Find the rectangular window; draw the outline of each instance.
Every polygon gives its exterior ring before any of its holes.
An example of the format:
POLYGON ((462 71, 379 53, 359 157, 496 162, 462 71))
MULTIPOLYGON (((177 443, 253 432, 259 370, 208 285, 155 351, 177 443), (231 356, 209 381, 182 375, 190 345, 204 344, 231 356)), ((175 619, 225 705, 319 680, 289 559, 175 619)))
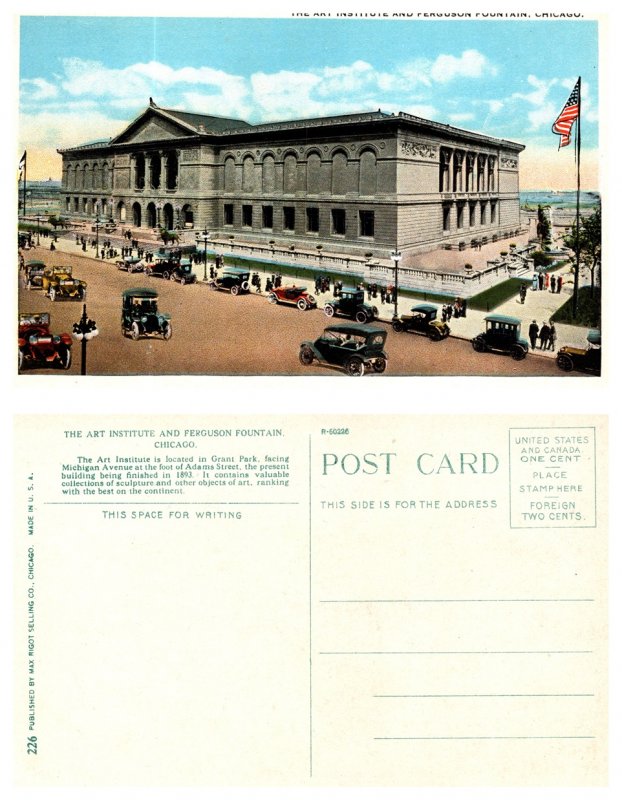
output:
POLYGON ((233 204, 224 204, 224 225, 233 225, 234 214, 234 210, 233 204))
POLYGON ((450 231, 450 213, 451 211, 450 206, 443 206, 442 213, 443 211, 443 231, 450 231))
POLYGON ((476 205, 472 203, 469 206, 469 225, 470 227, 474 227, 476 223, 476 205))
POLYGON ((331 213, 332 225, 332 234, 342 236, 344 236, 346 232, 346 214, 344 209, 332 209, 331 213))
POLYGON ((286 231, 295 231, 295 207, 283 207, 283 229, 286 231))
POLYGON ((490 209, 490 220, 491 224, 496 224, 497 220, 497 206, 496 202, 491 202, 490 209))
POLYGON ((359 219, 360 237, 374 238, 374 211, 360 210, 359 213, 359 219))
POLYGON ((459 203, 457 206, 457 228, 459 229, 463 228, 464 224, 464 204, 459 203))
POLYGON ((242 227, 252 227, 252 205, 242 205, 242 227))
POLYGON ((319 208, 315 207, 311 207, 306 209, 307 221, 307 232, 312 233, 319 233, 319 208))
POLYGON ((262 206, 262 228, 267 229, 273 229, 273 206, 262 206))

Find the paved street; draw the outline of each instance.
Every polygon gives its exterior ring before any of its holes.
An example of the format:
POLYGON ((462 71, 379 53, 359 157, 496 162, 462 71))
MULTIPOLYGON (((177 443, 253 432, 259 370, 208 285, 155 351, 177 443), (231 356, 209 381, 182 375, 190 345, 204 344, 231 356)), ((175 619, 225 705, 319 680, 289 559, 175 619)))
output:
MULTIPOLYGON (((26 259, 40 258, 48 264, 68 264, 73 267, 74 275, 88 281, 87 314, 97 322, 100 333, 88 346, 88 373, 92 375, 174 375, 343 375, 341 371, 324 365, 302 366, 298 359, 299 343, 304 340, 317 338, 329 321, 321 310, 302 312, 293 307, 270 305, 264 295, 251 294, 234 297, 227 292, 212 292, 203 283, 203 266, 196 267, 200 283, 184 286, 157 278, 148 278, 141 273, 129 274, 116 268, 114 260, 102 261, 82 252, 72 239, 60 239, 55 253, 50 253, 48 241, 25 253, 26 259), (121 335, 121 291, 134 286, 149 286, 160 291, 160 309, 172 314, 173 336, 169 341, 153 338, 134 341, 121 335)), ((558 369, 551 354, 536 351, 519 363, 505 355, 474 352, 469 341, 482 327, 483 313, 469 311, 466 318, 452 320, 452 337, 437 344, 413 333, 395 334, 388 325, 387 351, 389 360, 386 376, 422 375, 567 376, 558 369)), ((52 302, 39 290, 19 288, 19 307, 22 312, 50 311, 53 332, 70 331, 82 312, 82 303, 68 300, 52 302)), ((539 323, 550 316, 549 303, 559 303, 558 296, 545 292, 529 292, 525 306, 511 299, 500 311, 517 315, 522 311, 534 316, 539 323)), ((69 370, 58 374, 80 374, 80 344, 74 343, 73 362, 69 370)), ((392 306, 381 306, 381 313, 390 321, 392 306)), ((25 374, 49 374, 52 370, 28 369, 25 374)), ((400 301, 400 312, 406 311, 413 301, 400 301)), ((318 297, 320 309, 330 296, 318 297)), ((558 344, 568 343, 560 334, 558 344)))

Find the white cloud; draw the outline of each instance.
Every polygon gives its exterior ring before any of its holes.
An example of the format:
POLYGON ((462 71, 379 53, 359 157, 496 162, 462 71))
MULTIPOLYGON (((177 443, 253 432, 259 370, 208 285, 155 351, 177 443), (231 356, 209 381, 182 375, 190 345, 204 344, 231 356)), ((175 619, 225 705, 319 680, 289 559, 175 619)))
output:
POLYGON ((496 70, 482 53, 476 50, 471 49, 463 52, 460 57, 443 54, 439 55, 433 63, 430 70, 430 76, 434 82, 446 83, 457 78, 478 78, 488 74, 495 74, 496 70))
POLYGON ((48 100, 57 97, 58 93, 58 88, 43 78, 36 78, 34 79, 23 79, 21 82, 21 88, 22 96, 25 101, 35 102, 39 101, 48 100))
POLYGON ((475 114, 466 112, 464 113, 458 113, 450 114, 449 118, 452 123, 460 123, 473 120, 475 119, 475 114))
POLYGON ((55 149, 75 146, 79 143, 106 139, 117 134, 127 126, 127 120, 119 119, 111 119, 103 113, 97 111, 86 114, 77 110, 73 113, 53 113, 48 111, 37 114, 21 114, 20 119, 20 137, 21 141, 27 142, 29 147, 55 149))

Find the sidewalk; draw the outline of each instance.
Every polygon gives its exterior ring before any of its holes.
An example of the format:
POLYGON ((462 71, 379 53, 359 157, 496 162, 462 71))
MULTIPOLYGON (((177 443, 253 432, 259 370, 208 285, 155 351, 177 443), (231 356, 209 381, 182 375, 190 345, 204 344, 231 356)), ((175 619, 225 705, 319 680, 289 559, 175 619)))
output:
MULTIPOLYGON (((467 317, 455 318, 450 319, 451 335, 463 339, 470 340, 485 329, 485 317, 490 313, 504 314, 520 319, 522 324, 522 335, 526 340, 529 324, 535 319, 539 327, 551 318, 552 314, 572 296, 573 284, 568 280, 571 276, 569 265, 565 265, 554 273, 563 275, 564 281, 561 293, 528 289, 525 304, 521 304, 518 294, 497 307, 493 312, 478 311, 467 306, 467 317)), ((556 323, 557 337, 556 348, 566 345, 584 348, 589 328, 556 323)), ((95 260, 93 248, 88 247, 84 252, 76 242, 73 234, 67 238, 61 236, 55 244, 56 253, 66 252, 72 255, 95 260)), ((297 278, 294 271, 295 267, 288 271, 287 266, 274 261, 274 272, 282 275, 284 283, 301 283, 309 285, 313 293, 312 278, 297 278)), ((379 309, 381 322, 390 322, 393 316, 394 304, 380 304, 379 298, 373 301, 379 309)), ((402 297, 398 298, 398 314, 407 314, 411 307, 421 301, 411 297, 402 297)), ((541 351, 538 346, 531 354, 551 358, 557 356, 555 351, 541 351)), ((318 295, 318 305, 321 309, 333 294, 318 295)), ((197 265, 195 269, 200 284, 204 284, 201 266, 197 265)), ((40 250, 48 250, 50 239, 42 239, 40 250)), ((109 265, 115 263, 116 259, 106 259, 100 263, 109 265)), ((265 274, 260 272, 263 287, 265 280, 265 274)), ((479 258, 485 259, 490 254, 482 253, 479 258)), ((144 242, 140 243, 153 246, 153 242, 144 242)), ((440 258, 445 255, 443 251, 439 251, 440 258)), ((433 254, 425 254, 428 259, 433 254)), ((269 271, 270 267, 267 262, 266 267, 269 271)), ((323 271, 318 268, 318 275, 323 271)), ((24 258, 28 260, 27 251, 24 258)))

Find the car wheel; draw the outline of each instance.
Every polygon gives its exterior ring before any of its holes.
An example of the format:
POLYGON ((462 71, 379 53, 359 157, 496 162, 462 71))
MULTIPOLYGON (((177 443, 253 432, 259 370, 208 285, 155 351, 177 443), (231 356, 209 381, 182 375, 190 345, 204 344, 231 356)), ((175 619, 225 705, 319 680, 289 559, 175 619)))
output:
POLYGON ((376 373, 383 373, 386 369, 387 364, 387 360, 383 357, 379 357, 374 360, 373 364, 373 368, 376 373))
POLYGON ((360 310, 358 311, 357 311, 355 315, 355 319, 358 323, 363 324, 367 322, 368 320, 368 316, 367 312, 360 310))
POLYGON ((81 288, 78 293, 78 299, 80 300, 84 300, 86 297, 86 290, 85 288, 81 288))
POLYGON ((267 300, 268 298, 269 303, 274 304, 278 303, 277 302, 277 297, 275 293, 271 292, 269 292, 267 300))
POLYGON ((299 355, 299 359, 302 364, 306 366, 310 366, 314 360, 314 354, 312 348, 305 346, 301 348, 299 355))
POLYGON ((329 317, 333 317, 335 313, 335 309, 333 305, 328 304, 324 307, 324 311, 325 315, 329 317))
POLYGON ((240 287, 242 291, 247 292, 250 290, 250 284, 247 282, 249 281, 244 281, 243 283, 242 281, 241 287, 240 287))
POLYGON ((345 365, 347 374, 351 376, 363 376, 365 369, 364 362, 359 358, 354 357, 349 359, 345 365))
POLYGON ((399 320, 394 320, 392 323, 392 329, 396 332, 403 332, 404 330, 404 324, 399 320))
POLYGON ((140 336, 140 328, 137 322, 136 321, 132 323, 131 330, 131 336, 133 340, 138 340, 140 336))
POLYGON ((372 317, 373 319, 377 319, 379 316, 379 311, 378 307, 374 305, 373 307, 372 305, 372 317))
POLYGON ((164 280, 169 280, 167 279, 171 278, 171 274, 168 271, 164 271, 162 274, 162 276, 164 280))
POLYGON ((442 337, 441 333, 436 329, 431 329, 428 335, 430 340, 436 342, 440 341, 442 337))
POLYGON ((308 296, 307 294, 307 301, 310 307, 316 305, 317 301, 316 297, 313 295, 309 294, 308 296))
POLYGON ((146 268, 145 271, 145 275, 148 277, 152 277, 152 272, 153 272, 151 268, 146 268))
POLYGON ((511 357, 515 360, 519 361, 525 358, 527 353, 523 348, 516 344, 511 350, 511 357))
POLYGON ((296 303, 298 309, 302 311, 308 310, 307 309, 307 303, 305 299, 301 298, 296 303))
POLYGON ((163 338, 168 341, 172 336, 172 326, 170 322, 164 327, 163 332, 163 338))
POLYGON ((240 286, 236 284, 231 287, 231 293, 234 297, 235 296, 239 295, 240 291, 240 286))
POLYGON ((483 340, 479 338, 472 339, 472 346, 475 351, 480 353, 486 351, 486 346, 483 340))
POLYGON ((216 291, 218 290, 218 286, 216 282, 213 282, 209 284, 209 285, 212 291, 216 291))
POLYGON ((71 348, 67 348, 59 351, 59 364, 62 369, 68 370, 71 364, 71 348))
POLYGON ((568 355, 564 354, 560 354, 557 358, 557 364, 560 369, 564 371, 569 372, 573 370, 573 364, 572 360, 568 355))
POLYGON ((56 297, 56 292, 54 288, 50 286, 48 293, 49 299, 53 302, 55 301, 56 297))

